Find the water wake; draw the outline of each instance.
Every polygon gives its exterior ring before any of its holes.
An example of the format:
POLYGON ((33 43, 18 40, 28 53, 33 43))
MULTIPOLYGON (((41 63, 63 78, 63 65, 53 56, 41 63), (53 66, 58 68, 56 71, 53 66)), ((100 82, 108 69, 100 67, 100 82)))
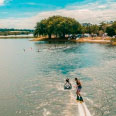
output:
POLYGON ((51 114, 49 111, 46 111, 48 110, 44 108, 43 116, 47 116, 51 114))
MULTIPOLYGON (((82 116, 92 116, 85 103, 83 103, 77 102, 76 105, 77 103, 79 114, 77 115, 82 116)), ((72 92, 70 92, 71 98, 72 100, 73 98, 73 103, 76 102, 75 98, 72 92)))
POLYGON ((82 116, 91 116, 91 115, 85 103, 78 103, 79 115, 82 116))
POLYGON ((90 113, 90 112, 87 107, 85 103, 82 104, 84 105, 87 115, 88 116, 92 116, 90 113))

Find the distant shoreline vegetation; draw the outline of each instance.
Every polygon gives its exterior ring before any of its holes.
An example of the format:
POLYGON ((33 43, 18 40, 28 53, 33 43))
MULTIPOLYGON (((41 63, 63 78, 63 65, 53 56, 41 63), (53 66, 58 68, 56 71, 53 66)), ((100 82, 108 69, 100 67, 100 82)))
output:
POLYGON ((9 29, 5 28, 5 29, 0 28, 0 37, 1 39, 4 35, 4 38, 10 38, 15 37, 13 38, 18 38, 18 36, 23 38, 23 35, 27 37, 31 37, 28 35, 32 34, 33 37, 42 39, 42 38, 47 40, 47 39, 51 40, 51 38, 56 38, 56 40, 67 39, 71 36, 72 36, 72 39, 76 39, 74 38, 78 36, 86 34, 85 35, 89 34, 92 37, 96 36, 99 37, 103 37, 104 35, 106 36, 113 37, 113 41, 116 41, 116 21, 112 21, 105 23, 107 22, 101 22, 100 24, 96 24, 86 23, 81 24, 76 20, 73 18, 66 17, 60 16, 53 16, 46 19, 44 19, 37 23, 35 29, 9 29))
POLYGON ((34 30, 28 29, 9 29, 5 28, 5 29, 0 28, 0 36, 4 36, 15 35, 26 35, 33 34, 34 30))
POLYGON ((34 37, 44 36, 45 38, 45 36, 49 38, 50 40, 53 37, 61 39, 61 38, 63 39, 67 37, 67 35, 70 35, 83 34, 87 33, 91 35, 95 35, 101 37, 104 35, 102 34, 107 34, 107 35, 112 37, 112 36, 116 35, 116 21, 113 22, 113 21, 109 23, 101 22, 98 26, 97 24, 93 24, 87 23, 81 24, 73 18, 66 17, 60 16, 54 16, 50 17, 46 19, 44 19, 37 23, 34 31, 34 37))

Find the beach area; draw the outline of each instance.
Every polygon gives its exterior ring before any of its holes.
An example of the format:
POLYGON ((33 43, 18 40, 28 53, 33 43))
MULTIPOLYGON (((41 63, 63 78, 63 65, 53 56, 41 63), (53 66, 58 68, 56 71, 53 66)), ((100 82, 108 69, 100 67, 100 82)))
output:
POLYGON ((76 40, 72 40, 72 41, 82 43, 94 43, 107 44, 111 44, 111 38, 109 37, 104 38, 102 37, 89 37, 87 38, 80 38, 76 40))
POLYGON ((45 37, 38 37, 40 38, 35 38, 30 41, 44 41, 57 42, 57 41, 60 42, 64 42, 62 41, 66 42, 70 42, 81 43, 93 43, 106 44, 116 45, 116 42, 112 42, 111 40, 113 39, 110 37, 89 37, 74 39, 70 39, 70 40, 66 38, 67 39, 61 39, 53 38, 49 39, 45 37))
POLYGON ((0 36, 0 39, 29 39, 29 41, 34 41, 35 42, 39 41, 52 42, 67 42, 82 43, 92 43, 105 44, 109 44, 115 46, 116 46, 116 42, 111 40, 113 39, 110 37, 86 37, 74 39, 62 38, 54 38, 54 37, 50 39, 49 38, 45 36, 46 37, 39 37, 35 38, 32 34, 30 35, 14 35, 4 36, 0 36))

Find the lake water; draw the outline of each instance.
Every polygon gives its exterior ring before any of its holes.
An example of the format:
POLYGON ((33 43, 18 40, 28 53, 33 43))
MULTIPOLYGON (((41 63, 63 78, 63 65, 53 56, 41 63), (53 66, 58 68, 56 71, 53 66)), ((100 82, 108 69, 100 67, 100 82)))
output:
POLYGON ((26 39, 0 39, 0 116, 79 116, 78 111, 77 103, 75 101, 76 96, 75 93, 75 85, 74 78, 77 77, 81 80, 83 87, 82 91, 82 95, 87 106, 92 115, 93 116, 116 116, 116 47, 108 45, 95 44, 81 43, 83 44, 65 43, 66 44, 60 43, 50 44, 42 42, 33 42, 26 39), (73 88, 71 91, 64 91, 63 86, 66 78, 70 78, 73 88))

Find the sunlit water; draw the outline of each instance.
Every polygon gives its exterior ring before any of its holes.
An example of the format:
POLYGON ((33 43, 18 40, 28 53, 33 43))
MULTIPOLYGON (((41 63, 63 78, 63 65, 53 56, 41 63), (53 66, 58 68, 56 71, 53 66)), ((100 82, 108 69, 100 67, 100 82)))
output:
POLYGON ((81 80, 83 86, 82 93, 85 102, 89 110, 93 116, 116 116, 116 47, 108 45, 92 44, 76 44, 72 43, 58 44, 59 43, 53 44, 34 42, 32 42, 26 39, 0 39, 0 116, 78 116, 78 109, 77 104, 75 100, 76 99, 75 92, 75 85, 74 78, 77 77, 81 80), (64 91, 63 86, 64 82, 66 78, 70 78, 74 88, 70 91, 64 91))

